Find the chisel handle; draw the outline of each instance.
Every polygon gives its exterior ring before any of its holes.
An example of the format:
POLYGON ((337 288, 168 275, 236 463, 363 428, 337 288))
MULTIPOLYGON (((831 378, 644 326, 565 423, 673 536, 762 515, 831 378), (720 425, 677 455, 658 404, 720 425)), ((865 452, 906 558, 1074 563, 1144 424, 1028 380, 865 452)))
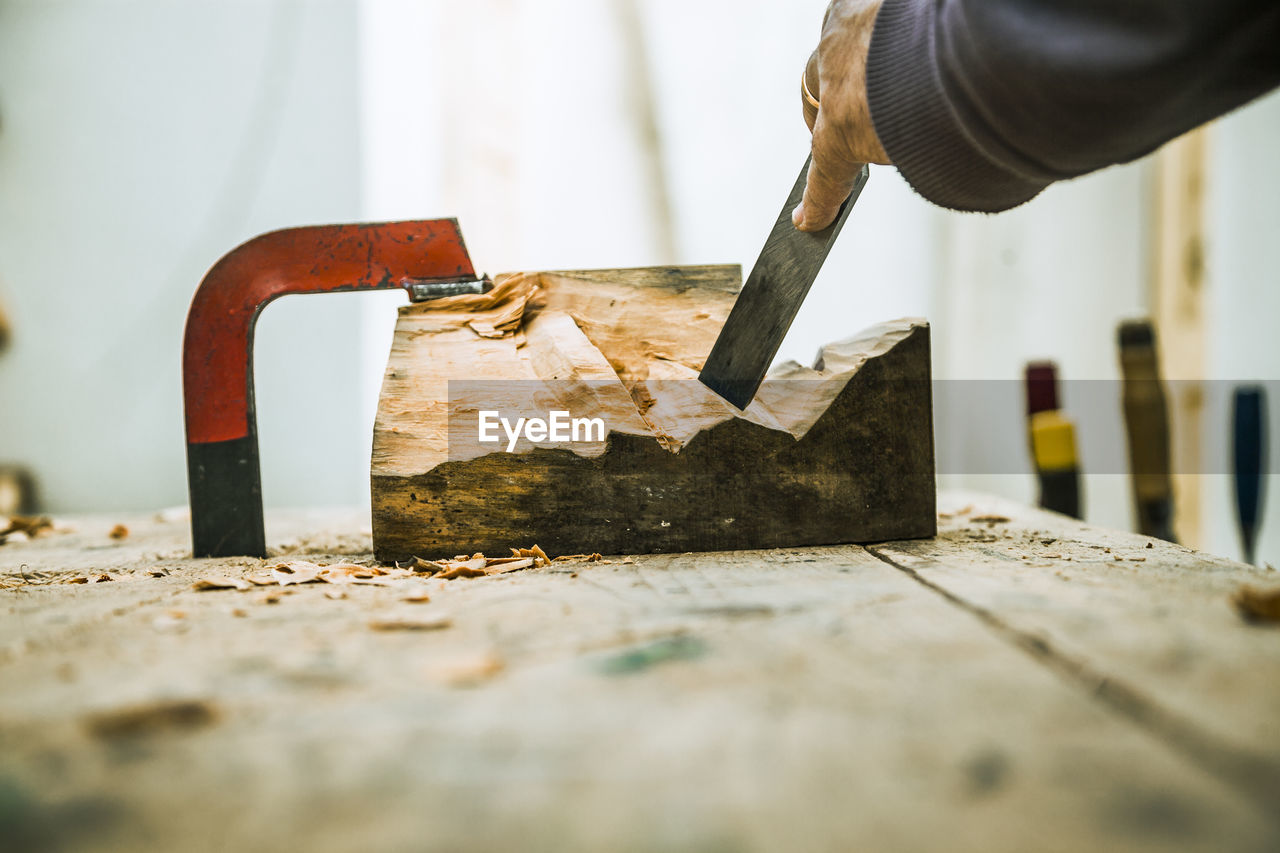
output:
POLYGON ((1263 506, 1265 481, 1263 476, 1267 447, 1266 400, 1264 390, 1259 386, 1249 386, 1236 389, 1233 402, 1233 444, 1235 497, 1245 562, 1253 563, 1257 534, 1263 506))
POLYGON ((1173 541, 1173 494, 1170 467, 1170 441, 1166 395, 1160 376, 1154 329, 1148 320, 1124 322, 1119 331, 1120 358, 1123 377, 1123 406, 1127 429, 1130 465, 1138 529, 1142 534, 1173 541))

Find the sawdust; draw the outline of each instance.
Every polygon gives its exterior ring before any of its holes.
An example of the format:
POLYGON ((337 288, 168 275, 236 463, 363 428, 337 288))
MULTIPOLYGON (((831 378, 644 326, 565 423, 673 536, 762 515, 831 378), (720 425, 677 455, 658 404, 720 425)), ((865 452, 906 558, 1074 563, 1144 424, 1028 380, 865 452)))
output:
MULTIPOLYGON (((393 587, 406 580, 429 578, 442 581, 479 578, 576 562, 610 564, 599 553, 568 555, 552 558, 537 544, 529 548, 510 548, 511 556, 489 557, 482 553, 456 556, 450 559, 429 560, 417 557, 391 568, 347 562, 327 565, 304 560, 277 562, 239 577, 224 575, 208 575, 199 577, 191 588, 196 591, 246 591, 256 588, 286 588, 311 584, 358 585, 393 587)), ((406 601, 421 603, 429 600, 425 593, 411 593, 406 601)), ((258 599, 263 603, 278 603, 278 596, 258 599)), ((327 595, 331 599, 338 600, 346 596, 327 595)), ((162 576, 160 572, 153 571, 151 576, 162 576)), ((88 582, 86 578, 70 582, 88 582)), ((624 563, 634 562, 630 557, 624 563)))

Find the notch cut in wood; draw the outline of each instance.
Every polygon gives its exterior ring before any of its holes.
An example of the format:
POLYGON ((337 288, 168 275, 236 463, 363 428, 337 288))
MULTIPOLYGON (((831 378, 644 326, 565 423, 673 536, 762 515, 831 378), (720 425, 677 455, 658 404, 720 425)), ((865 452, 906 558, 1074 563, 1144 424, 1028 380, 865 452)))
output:
POLYGON ((695 379, 742 283, 738 267, 687 267, 499 275, 491 292, 401 308, 374 431, 372 478, 374 546, 380 560, 500 549, 535 541, 555 553, 621 553, 762 548, 930 537, 936 530, 928 324, 919 320, 897 320, 823 349, 812 368, 790 362, 775 369, 745 413, 734 409, 695 379), (557 411, 585 425, 598 419, 604 426, 566 441, 508 430, 512 424, 546 421, 557 411), (484 441, 480 419, 487 413, 499 441, 484 441))

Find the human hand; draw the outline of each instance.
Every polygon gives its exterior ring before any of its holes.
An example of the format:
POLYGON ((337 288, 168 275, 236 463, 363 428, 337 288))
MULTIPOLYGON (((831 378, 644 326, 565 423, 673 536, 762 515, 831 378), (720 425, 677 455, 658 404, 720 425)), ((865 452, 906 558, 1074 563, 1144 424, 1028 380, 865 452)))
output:
POLYGON ((820 106, 814 107, 801 89, 804 118, 812 133, 812 158, 803 200, 793 213, 793 223, 802 231, 819 231, 831 224, 849 193, 864 163, 891 164, 874 130, 867 103, 865 69, 872 31, 882 0, 832 0, 825 15, 819 45, 806 66, 803 82, 820 106))

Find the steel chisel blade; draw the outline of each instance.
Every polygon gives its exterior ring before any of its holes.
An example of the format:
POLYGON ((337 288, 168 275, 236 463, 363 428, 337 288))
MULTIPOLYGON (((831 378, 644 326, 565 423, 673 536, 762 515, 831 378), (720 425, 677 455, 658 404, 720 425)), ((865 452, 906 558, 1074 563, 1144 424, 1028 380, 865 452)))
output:
POLYGON ((853 190, 833 223, 821 232, 803 232, 795 228, 791 219, 792 210, 802 201, 809 165, 808 159, 699 375, 702 383, 739 409, 745 409, 753 399, 848 215, 869 177, 869 168, 864 166, 857 178, 853 190))

